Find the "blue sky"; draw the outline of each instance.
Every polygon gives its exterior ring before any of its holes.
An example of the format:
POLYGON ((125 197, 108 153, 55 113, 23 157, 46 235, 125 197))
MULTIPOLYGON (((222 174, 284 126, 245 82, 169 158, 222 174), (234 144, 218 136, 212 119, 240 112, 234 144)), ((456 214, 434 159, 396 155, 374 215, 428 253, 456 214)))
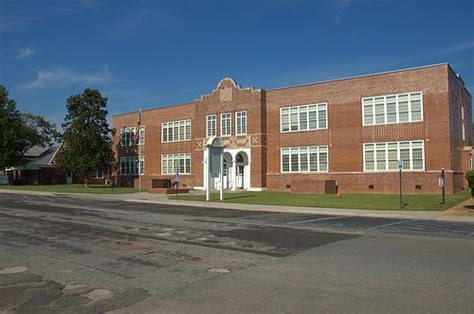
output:
POLYGON ((229 76, 245 87, 272 88, 443 62, 449 62, 462 77, 471 93, 474 94, 474 1, 453 1, 325 0, 320 1, 290 0, 235 0, 155 1, 69 0, 45 1, 0 0, 0 84, 5 85, 21 110, 43 115, 59 125, 64 118, 66 97, 79 93, 86 87, 98 88, 109 100, 109 113, 114 114, 190 101, 210 92, 221 78, 229 76))

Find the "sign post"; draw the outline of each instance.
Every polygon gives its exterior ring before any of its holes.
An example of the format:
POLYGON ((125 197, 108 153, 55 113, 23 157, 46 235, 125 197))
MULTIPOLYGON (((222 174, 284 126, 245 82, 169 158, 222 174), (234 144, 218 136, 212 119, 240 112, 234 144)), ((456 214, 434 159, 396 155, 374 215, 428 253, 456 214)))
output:
POLYGON ((444 168, 442 168, 440 177, 439 178, 439 187, 441 188, 442 192, 442 199, 441 204, 445 204, 445 173, 444 168))
POLYGON ((399 206, 401 210, 403 207, 403 201, 402 184, 402 179, 403 161, 398 159, 397 164, 399 171, 399 185, 400 192, 399 206))
POLYGON ((174 179, 174 183, 176 196, 178 194, 179 188, 180 177, 179 172, 179 168, 177 165, 175 174, 174 179))
POLYGON ((206 197, 206 201, 210 201, 210 194, 211 178, 220 178, 220 200, 223 201, 223 154, 224 146, 221 138, 214 137, 209 139, 206 145, 207 147, 207 156, 206 160, 207 164, 207 176, 206 197))

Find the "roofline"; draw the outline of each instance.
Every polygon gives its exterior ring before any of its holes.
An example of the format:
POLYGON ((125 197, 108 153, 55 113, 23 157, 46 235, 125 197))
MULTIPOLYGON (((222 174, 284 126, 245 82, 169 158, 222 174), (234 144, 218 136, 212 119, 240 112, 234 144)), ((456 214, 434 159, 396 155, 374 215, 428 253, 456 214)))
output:
POLYGON ((472 96, 468 89, 466 88, 465 83, 460 74, 456 73, 450 64, 448 64, 448 68, 452 73, 453 74, 461 81, 462 85, 462 86, 469 96, 472 98, 472 96))
POLYGON ((192 101, 190 102, 180 104, 164 105, 165 106, 152 108, 142 110, 140 109, 132 111, 125 113, 115 114, 111 117, 115 117, 127 115, 131 114, 138 113, 138 110, 141 110, 143 114, 143 112, 158 110, 173 107, 175 107, 189 105, 193 104, 196 101, 192 101))
MULTIPOLYGON (((341 81, 375 76, 388 74, 421 69, 440 66, 447 65, 450 70, 456 75, 457 75, 448 62, 441 62, 443 63, 438 63, 426 65, 407 68, 374 73, 370 74, 365 74, 345 77, 341 78, 319 81, 314 82, 295 85, 291 85, 287 86, 274 88, 270 89, 260 89, 263 91, 274 91, 292 88, 304 87, 308 86, 341 81)), ((190 105, 194 103, 199 100, 195 100, 190 102, 179 104, 165 105, 161 107, 157 107, 143 110, 142 112, 164 109, 181 106, 190 105)), ((116 114, 112 117, 116 117, 128 115, 138 112, 136 110, 131 112, 116 114)), ((472 97, 470 93, 464 85, 464 88, 471 97, 472 97)), ((220 81, 227 79, 229 78, 225 78, 220 81)))
POLYGON ((283 87, 279 87, 271 89, 267 89, 267 91, 273 91, 291 88, 304 87, 312 85, 341 81, 346 80, 350 80, 359 78, 375 76, 393 73, 408 71, 439 66, 446 65, 450 66, 448 62, 439 63, 433 64, 414 67, 402 69, 380 72, 369 74, 351 76, 335 79, 326 80, 307 83, 296 85, 292 85, 283 87))

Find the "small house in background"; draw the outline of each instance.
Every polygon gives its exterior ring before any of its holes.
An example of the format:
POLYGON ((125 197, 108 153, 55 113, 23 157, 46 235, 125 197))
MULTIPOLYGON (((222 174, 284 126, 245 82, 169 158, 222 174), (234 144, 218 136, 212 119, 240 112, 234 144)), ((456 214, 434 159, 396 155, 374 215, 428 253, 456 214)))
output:
MULTIPOLYGON (((82 183, 77 177, 71 173, 58 172, 54 164, 55 156, 62 145, 56 145, 51 147, 47 147, 35 146, 30 149, 24 154, 22 163, 14 167, 7 168, 6 171, 8 178, 9 184, 65 184, 82 183)), ((105 178, 104 174, 101 170, 97 170, 90 174, 90 183, 95 184, 105 184, 105 178)))

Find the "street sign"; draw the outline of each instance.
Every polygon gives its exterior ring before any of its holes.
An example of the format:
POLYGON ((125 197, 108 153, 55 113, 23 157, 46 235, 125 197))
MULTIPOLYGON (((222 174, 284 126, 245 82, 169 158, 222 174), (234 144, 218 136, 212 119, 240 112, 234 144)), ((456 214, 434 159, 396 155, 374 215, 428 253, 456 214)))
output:
POLYGON ((441 187, 441 188, 445 186, 445 182, 443 177, 441 175, 439 178, 439 187, 441 187))
POLYGON ((207 147, 210 151, 209 168, 211 177, 216 178, 220 177, 221 169, 221 157, 223 153, 223 148, 221 147, 207 147))
POLYGON ((399 170, 403 170, 403 161, 399 160, 397 162, 397 166, 399 170))

